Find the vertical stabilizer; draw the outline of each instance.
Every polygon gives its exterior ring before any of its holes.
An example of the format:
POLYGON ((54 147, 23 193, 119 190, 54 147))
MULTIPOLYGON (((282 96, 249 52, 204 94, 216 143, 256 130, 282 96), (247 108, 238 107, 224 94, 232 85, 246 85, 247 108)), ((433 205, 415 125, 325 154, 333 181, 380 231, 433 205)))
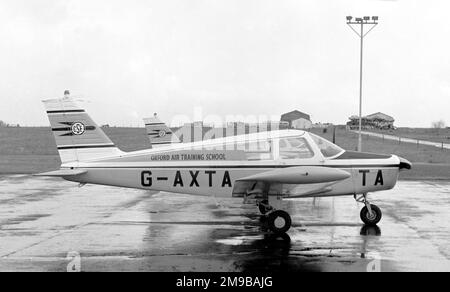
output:
POLYGON ((102 130, 81 107, 79 107, 73 99, 69 97, 67 90, 64 98, 44 100, 43 102, 45 106, 55 140, 62 163, 77 161, 84 161, 104 157, 119 155, 122 153, 106 135, 102 130))

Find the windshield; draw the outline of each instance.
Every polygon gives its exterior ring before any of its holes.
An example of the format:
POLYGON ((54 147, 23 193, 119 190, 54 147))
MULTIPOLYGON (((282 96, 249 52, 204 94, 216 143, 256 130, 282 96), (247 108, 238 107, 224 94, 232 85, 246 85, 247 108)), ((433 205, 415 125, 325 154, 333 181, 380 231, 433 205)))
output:
POLYGON ((320 137, 314 134, 310 133, 310 135, 313 140, 316 144, 320 150, 324 157, 332 157, 344 151, 343 149, 336 145, 323 138, 320 137))

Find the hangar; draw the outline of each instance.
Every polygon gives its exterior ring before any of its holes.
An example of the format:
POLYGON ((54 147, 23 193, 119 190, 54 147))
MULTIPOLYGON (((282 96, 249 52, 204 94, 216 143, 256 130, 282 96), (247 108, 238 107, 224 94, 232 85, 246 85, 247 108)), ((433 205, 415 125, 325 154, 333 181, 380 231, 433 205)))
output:
POLYGON ((280 121, 289 123, 289 128, 300 129, 310 129, 312 126, 310 115, 307 114, 299 111, 298 110, 294 110, 294 111, 289 112, 282 115, 280 121))

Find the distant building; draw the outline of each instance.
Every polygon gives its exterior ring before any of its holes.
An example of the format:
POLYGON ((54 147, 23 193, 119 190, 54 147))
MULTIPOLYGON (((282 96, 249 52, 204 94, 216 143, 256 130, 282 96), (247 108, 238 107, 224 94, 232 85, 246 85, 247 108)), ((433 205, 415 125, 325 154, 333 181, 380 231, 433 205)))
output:
POLYGON ((282 115, 280 120, 283 122, 287 122, 289 126, 289 128, 300 129, 309 129, 312 127, 312 123, 310 117, 310 115, 304 113, 297 110, 296 110, 289 112, 282 115))
MULTIPOLYGON (((394 118, 386 114, 379 112, 373 114, 362 117, 361 122, 362 129, 384 129, 382 130, 394 129, 394 118)), ((348 118, 350 121, 346 125, 351 129, 359 129, 359 116, 354 115, 348 118)))

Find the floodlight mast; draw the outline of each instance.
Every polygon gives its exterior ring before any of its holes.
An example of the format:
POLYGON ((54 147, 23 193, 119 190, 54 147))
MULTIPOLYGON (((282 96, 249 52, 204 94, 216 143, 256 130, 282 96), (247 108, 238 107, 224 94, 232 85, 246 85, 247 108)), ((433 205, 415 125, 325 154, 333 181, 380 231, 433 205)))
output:
POLYGON ((368 16, 360 17, 356 17, 352 22, 353 16, 347 16, 346 18, 348 26, 360 37, 360 81, 359 104, 359 124, 358 143, 358 147, 357 149, 360 153, 362 150, 362 139, 361 135, 362 127, 362 75, 363 69, 362 71, 363 61, 363 40, 366 35, 378 24, 378 16, 374 16, 370 17, 368 16), (364 25, 371 25, 367 32, 364 32, 364 25), (352 25, 360 25, 360 32, 357 31, 352 25))

